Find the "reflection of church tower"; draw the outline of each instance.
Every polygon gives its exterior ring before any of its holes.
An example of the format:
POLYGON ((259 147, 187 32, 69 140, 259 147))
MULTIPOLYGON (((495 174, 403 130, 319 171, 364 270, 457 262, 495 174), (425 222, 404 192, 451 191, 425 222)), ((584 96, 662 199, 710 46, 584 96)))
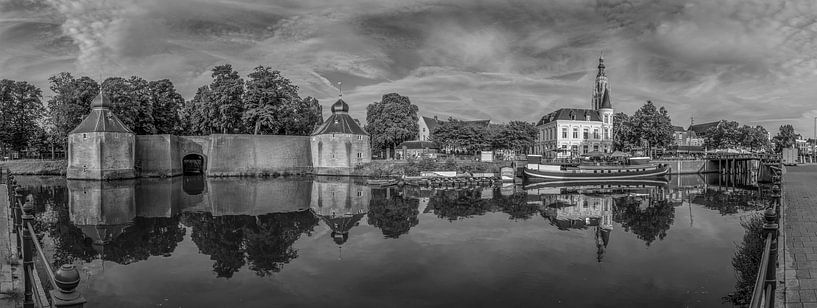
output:
POLYGON ((333 240, 336 244, 341 245, 347 241, 349 237, 349 231, 354 227, 358 225, 360 220, 368 213, 368 206, 371 199, 371 190, 367 185, 360 183, 355 183, 352 178, 317 177, 313 182, 311 209, 332 231, 331 235, 333 240))
POLYGON ((600 224, 596 228, 595 233, 597 249, 597 261, 601 262, 607 246, 609 242, 611 232, 613 228, 612 224, 613 206, 614 201, 613 198, 603 198, 601 206, 601 217, 600 224))
POLYGON ((133 181, 100 182, 96 181, 77 181, 69 180, 67 184, 69 196, 69 217, 72 223, 84 233, 85 237, 91 240, 96 251, 102 253, 101 248, 123 233, 136 216, 133 181))

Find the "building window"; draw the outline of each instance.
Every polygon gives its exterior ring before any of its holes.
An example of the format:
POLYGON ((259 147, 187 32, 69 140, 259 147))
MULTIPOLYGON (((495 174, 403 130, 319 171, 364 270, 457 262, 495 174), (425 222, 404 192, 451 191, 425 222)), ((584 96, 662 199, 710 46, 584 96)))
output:
POLYGON ((357 194, 358 197, 362 196, 362 192, 360 191, 358 191, 357 194))
POLYGON ((362 158, 362 153, 359 153, 358 151, 357 156, 358 158, 362 158))
POLYGON ((609 115, 605 114, 604 117, 604 123, 608 123, 609 121, 609 115))
POLYGON ((599 132, 598 128, 595 128, 593 131, 593 138, 595 139, 599 139, 599 132))
POLYGON ((585 154, 588 153, 588 145, 584 144, 586 145, 583 145, 583 152, 581 153, 585 154))
POLYGON ((573 137, 574 139, 578 139, 578 128, 574 127, 573 130, 573 137))
POLYGON ((568 129, 566 128, 562 128, 562 138, 566 139, 567 137, 568 139, 568 129))
POLYGON ((583 139, 589 139, 589 130, 588 128, 584 128, 583 131, 583 139))
POLYGON ((594 145, 593 147, 593 151, 599 151, 599 147, 598 145, 594 145))
POLYGON ((610 139, 609 130, 608 128, 604 128, 604 138, 606 139, 610 139))

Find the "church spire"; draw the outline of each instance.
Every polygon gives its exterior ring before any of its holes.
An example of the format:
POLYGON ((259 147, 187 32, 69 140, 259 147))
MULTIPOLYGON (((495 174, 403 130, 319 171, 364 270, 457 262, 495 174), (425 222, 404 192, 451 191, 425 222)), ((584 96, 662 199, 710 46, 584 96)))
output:
POLYGON ((594 86, 592 99, 591 104, 593 110, 597 110, 603 108, 605 97, 608 101, 607 104, 607 108, 609 108, 609 99, 610 91, 606 71, 606 66, 604 62, 603 50, 599 58, 598 70, 594 86))

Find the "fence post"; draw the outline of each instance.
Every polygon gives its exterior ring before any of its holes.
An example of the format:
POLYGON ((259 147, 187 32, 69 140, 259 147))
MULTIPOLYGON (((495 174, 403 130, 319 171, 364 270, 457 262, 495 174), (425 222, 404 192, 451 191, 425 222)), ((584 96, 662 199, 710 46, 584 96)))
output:
POLYGON ((23 251, 24 289, 24 299, 23 308, 34 308, 33 295, 33 277, 32 273, 33 267, 33 259, 34 251, 33 240, 29 231, 27 233, 27 226, 33 222, 33 206, 30 202, 26 203, 22 197, 19 197, 19 202, 22 206, 23 213, 22 220, 22 228, 17 232, 22 232, 23 242, 23 251))
POLYGON ((51 290, 50 292, 53 302, 54 307, 67 308, 82 308, 87 301, 76 288, 80 282, 80 274, 73 264, 64 264, 55 273, 55 280, 58 290, 51 290))
POLYGON ((16 253, 18 257, 21 257, 23 253, 22 248, 22 234, 20 233, 22 229, 22 212, 23 196, 23 192, 22 187, 16 186, 14 192, 14 197, 12 205, 12 211, 14 218, 14 230, 16 241, 16 253))

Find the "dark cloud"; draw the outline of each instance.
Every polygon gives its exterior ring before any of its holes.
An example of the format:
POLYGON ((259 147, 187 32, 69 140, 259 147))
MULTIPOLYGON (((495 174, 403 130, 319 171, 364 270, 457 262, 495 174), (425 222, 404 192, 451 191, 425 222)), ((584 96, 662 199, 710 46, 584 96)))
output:
POLYGON ((686 124, 693 114, 698 122, 724 118, 759 123, 763 119, 789 119, 803 130, 811 126, 810 114, 817 114, 811 102, 817 92, 812 85, 817 81, 817 4, 811 0, 689 0, 552 0, 442 1, 352 0, 335 3, 317 0, 285 1, 253 1, 149 0, 134 2, 107 0, 0 0, 0 77, 29 80, 45 88, 47 77, 62 70, 91 75, 140 75, 150 79, 171 78, 188 98, 197 87, 208 82, 210 67, 227 62, 246 74, 256 65, 270 65, 298 83, 306 95, 319 96, 326 105, 336 98, 335 82, 343 79, 345 95, 357 118, 364 118, 365 106, 389 91, 409 95, 424 113, 467 118, 489 118, 500 121, 519 119, 531 121, 556 107, 588 107, 597 57, 604 50, 613 91, 614 106, 620 111, 631 112, 649 98, 668 107, 678 124, 686 124))

